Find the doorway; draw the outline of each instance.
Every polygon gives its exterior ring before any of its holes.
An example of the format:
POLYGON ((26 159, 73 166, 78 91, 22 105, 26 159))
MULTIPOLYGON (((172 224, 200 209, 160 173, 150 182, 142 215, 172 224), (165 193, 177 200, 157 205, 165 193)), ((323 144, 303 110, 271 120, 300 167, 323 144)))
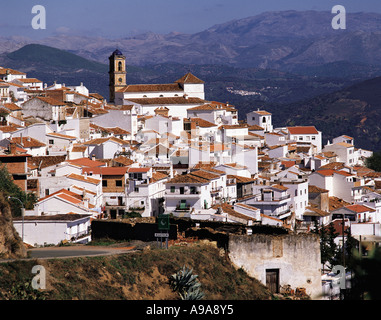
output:
POLYGON ((266 269, 266 285, 270 290, 273 293, 279 293, 279 269, 266 269))

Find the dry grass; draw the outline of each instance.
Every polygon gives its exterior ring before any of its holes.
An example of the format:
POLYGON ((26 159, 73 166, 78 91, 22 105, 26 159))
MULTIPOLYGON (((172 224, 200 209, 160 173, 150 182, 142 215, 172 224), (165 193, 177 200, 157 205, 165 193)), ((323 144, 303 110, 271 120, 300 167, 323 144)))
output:
POLYGON ((31 281, 32 277, 31 270, 34 264, 40 264, 45 267, 47 276, 47 299, 62 300, 174 300, 179 298, 177 293, 172 292, 167 279, 185 265, 193 269, 193 273, 198 275, 206 300, 264 300, 271 299, 271 295, 266 288, 255 279, 251 278, 242 270, 238 270, 234 268, 224 253, 215 247, 205 244, 195 244, 191 246, 181 247, 172 246, 168 250, 160 249, 153 249, 140 252, 111 256, 31 261, 21 261, 0 265, 0 298, 10 298, 9 291, 15 284, 24 281, 31 281))

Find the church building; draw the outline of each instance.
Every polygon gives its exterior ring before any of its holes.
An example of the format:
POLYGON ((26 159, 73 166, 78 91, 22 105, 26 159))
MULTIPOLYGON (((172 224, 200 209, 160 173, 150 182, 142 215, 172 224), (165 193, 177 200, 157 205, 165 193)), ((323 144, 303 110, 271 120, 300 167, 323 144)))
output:
POLYGON ((109 70, 110 80, 109 84, 110 90, 110 103, 117 105, 135 105, 141 115, 154 115, 157 108, 167 108, 170 116, 182 118, 187 118, 187 109, 205 104, 204 82, 189 72, 173 83, 167 84, 132 84, 128 85, 126 82, 126 58, 119 50, 115 50, 109 58, 110 62, 110 72, 109 70))

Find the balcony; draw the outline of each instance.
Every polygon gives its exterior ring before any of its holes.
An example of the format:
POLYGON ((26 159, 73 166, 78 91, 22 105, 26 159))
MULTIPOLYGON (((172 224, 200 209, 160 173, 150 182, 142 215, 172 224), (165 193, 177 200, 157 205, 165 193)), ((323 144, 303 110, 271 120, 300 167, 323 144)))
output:
POLYGON ((266 197, 266 198, 258 196, 257 197, 253 202, 254 205, 254 203, 265 204, 280 204, 283 202, 287 202, 286 200, 292 199, 290 195, 284 195, 286 196, 277 197, 271 198, 273 197, 266 197))
POLYGON ((222 190, 222 186, 218 186, 220 187, 212 188, 210 191, 210 193, 213 194, 217 194, 222 190))
POLYGON ((191 206, 186 203, 179 203, 176 207, 176 211, 185 212, 189 212, 191 207, 191 206))
POLYGON ((190 197, 199 197, 201 193, 202 192, 198 189, 192 190, 194 189, 189 189, 181 190, 177 189, 173 192, 169 191, 171 190, 166 190, 166 197, 185 197, 183 196, 190 197))

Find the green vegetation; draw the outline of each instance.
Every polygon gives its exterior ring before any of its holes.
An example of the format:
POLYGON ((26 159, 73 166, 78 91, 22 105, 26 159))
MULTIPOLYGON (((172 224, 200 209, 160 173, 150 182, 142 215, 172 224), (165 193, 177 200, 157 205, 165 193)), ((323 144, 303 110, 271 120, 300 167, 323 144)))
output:
POLYGON ((174 274, 170 278, 170 285, 173 291, 177 291, 179 294, 182 300, 200 300, 204 297, 204 293, 201 290, 201 283, 197 279, 198 275, 193 275, 193 270, 183 265, 183 268, 174 274))
POLYGON ((12 60, 19 62, 23 62, 26 61, 30 64, 37 63, 43 63, 50 66, 50 67, 74 70, 79 69, 84 69, 89 71, 103 73, 107 73, 108 69, 107 65, 92 61, 86 59, 66 51, 47 46, 36 44, 30 44, 25 46, 18 50, 8 54, 7 57, 12 60))
POLYGON ((10 204, 11 208, 12 214, 15 217, 21 216, 21 204, 17 199, 21 201, 25 209, 33 209, 35 203, 36 203, 37 199, 35 195, 31 193, 27 193, 23 191, 14 183, 11 175, 5 166, 0 166, 0 190, 3 194, 4 198, 13 197, 8 200, 10 204), (13 199, 12 198, 17 198, 13 199))
POLYGON ((364 257, 359 255, 358 252, 354 253, 353 258, 353 263, 354 279, 352 282, 352 288, 346 290, 345 299, 352 300, 381 300, 381 293, 379 289, 379 285, 381 282, 380 268, 381 268, 381 247, 374 247, 368 254, 368 256, 364 257))
POLYGON ((336 233, 332 223, 328 224, 328 228, 323 227, 319 228, 316 222, 315 223, 314 232, 319 235, 320 239, 321 262, 324 266, 328 262, 330 266, 334 266, 336 258, 338 252, 338 248, 334 240, 338 234, 336 233))
POLYGON ((365 164, 368 168, 376 171, 377 172, 381 172, 381 151, 377 151, 379 152, 374 152, 372 156, 366 159, 365 164))

